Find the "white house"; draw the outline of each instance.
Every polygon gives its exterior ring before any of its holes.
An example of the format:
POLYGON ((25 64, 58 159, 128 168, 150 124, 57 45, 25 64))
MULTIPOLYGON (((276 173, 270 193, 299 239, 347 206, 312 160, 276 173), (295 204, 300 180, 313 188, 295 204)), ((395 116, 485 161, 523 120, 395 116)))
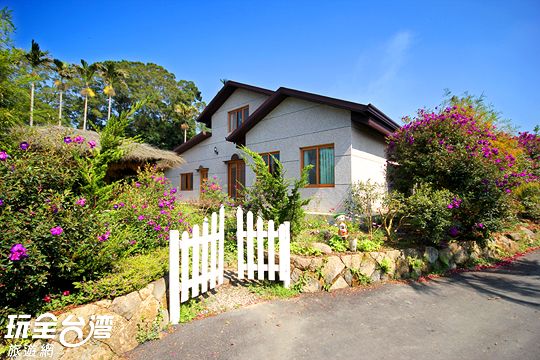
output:
POLYGON ((336 211, 342 207, 352 182, 370 180, 385 183, 385 136, 400 126, 371 104, 365 105, 282 87, 275 91, 227 80, 223 87, 206 107, 197 120, 210 128, 211 132, 201 133, 174 149, 185 160, 185 164, 167 171, 166 175, 179 190, 185 199, 197 199, 200 195, 201 184, 206 177, 216 176, 225 191, 235 198, 241 185, 251 186, 255 175, 244 165, 238 145, 243 145, 263 155, 272 166, 272 155, 281 161, 288 177, 299 177, 302 167, 310 164, 314 166, 310 173, 308 186, 302 190, 302 195, 313 198, 307 210, 324 213, 336 211))

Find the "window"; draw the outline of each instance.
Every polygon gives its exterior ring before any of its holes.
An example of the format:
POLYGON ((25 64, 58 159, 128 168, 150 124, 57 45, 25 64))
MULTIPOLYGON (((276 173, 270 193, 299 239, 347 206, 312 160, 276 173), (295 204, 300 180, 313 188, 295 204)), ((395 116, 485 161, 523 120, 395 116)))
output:
POLYGON ((269 166, 269 170, 272 174, 275 172, 276 166, 275 160, 279 161, 280 159, 280 153, 281 152, 277 151, 276 152, 262 153, 260 154, 264 160, 267 165, 269 166))
POLYGON ((306 166, 313 165, 312 169, 309 172, 307 187, 333 187, 335 182, 334 173, 334 147, 333 143, 328 145, 321 145, 303 148, 301 148, 301 166, 302 170, 306 166))
POLYGON ((228 113, 228 131, 231 132, 233 131, 242 125, 242 123, 246 121, 249 115, 249 108, 250 107, 246 106, 241 108, 233 110, 228 113))
POLYGON ((180 190, 183 191, 189 191, 193 190, 193 173, 183 173, 185 174, 181 174, 180 185, 180 190))

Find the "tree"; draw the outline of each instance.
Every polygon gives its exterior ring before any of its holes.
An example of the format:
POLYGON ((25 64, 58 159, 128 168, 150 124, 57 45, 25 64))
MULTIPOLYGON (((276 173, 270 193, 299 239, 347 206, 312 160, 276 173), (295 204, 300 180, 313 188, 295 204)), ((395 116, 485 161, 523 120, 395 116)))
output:
POLYGON ((303 168, 299 179, 286 179, 284 176, 284 170, 280 161, 273 157, 275 168, 271 172, 268 165, 261 155, 243 146, 241 149, 244 154, 243 156, 247 164, 255 174, 255 181, 251 187, 244 187, 243 192, 244 198, 243 205, 246 209, 260 215, 265 219, 273 219, 278 225, 288 220, 291 224, 291 232, 294 236, 300 232, 304 215, 303 207, 309 204, 310 199, 301 199, 300 189, 304 187, 308 184, 308 175, 312 166, 307 166, 303 168))
POLYGON ((107 121, 111 118, 112 99, 116 94, 114 87, 114 84, 118 82, 125 84, 125 80, 128 76, 127 70, 119 68, 116 62, 109 61, 102 63, 102 74, 104 81, 106 85, 104 89, 104 94, 108 96, 108 102, 107 121))
POLYGON ((127 71, 131 75, 125 80, 125 84, 119 84, 115 89, 116 94, 114 108, 118 112, 128 110, 135 102, 147 99, 146 104, 133 116, 133 120, 127 129, 127 134, 131 136, 138 135, 147 143, 163 149, 172 149, 183 142, 183 133, 180 126, 184 123, 188 124, 187 139, 195 134, 197 128, 195 120, 204 105, 200 92, 193 82, 184 80, 176 80, 175 75, 158 65, 150 63, 119 61, 118 67, 127 71))
POLYGON ((83 82, 84 86, 81 92, 81 95, 84 96, 84 104, 83 125, 82 129, 86 130, 87 119, 88 107, 88 97, 95 97, 95 92, 90 86, 94 80, 96 74, 100 69, 100 65, 96 63, 92 64, 88 64, 85 60, 81 59, 81 65, 76 65, 76 69, 80 76, 83 82))
POLYGON ((58 79, 54 81, 54 85, 58 88, 59 92, 59 106, 58 121, 58 125, 61 126, 62 122, 62 117, 63 95, 68 87, 68 81, 72 79, 74 75, 72 66, 69 64, 58 59, 53 59, 53 70, 57 73, 58 79))
POLYGON ((31 92, 30 99, 30 126, 33 126, 34 95, 35 87, 35 82, 38 76, 38 70, 50 64, 51 60, 48 56, 48 52, 41 51, 39 44, 33 40, 32 41, 31 50, 25 56, 32 70, 31 92))

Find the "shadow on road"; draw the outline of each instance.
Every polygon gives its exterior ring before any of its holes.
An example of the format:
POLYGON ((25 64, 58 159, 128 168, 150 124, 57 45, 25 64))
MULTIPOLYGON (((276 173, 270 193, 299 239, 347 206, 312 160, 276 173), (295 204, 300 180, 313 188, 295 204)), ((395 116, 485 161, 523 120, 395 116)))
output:
POLYGON ((433 280, 426 283, 414 282, 409 283, 413 289, 420 292, 436 294, 440 289, 436 286, 431 285, 442 283, 454 286, 466 286, 475 291, 491 299, 499 299, 526 306, 540 307, 540 289, 538 286, 538 279, 540 279, 540 262, 537 260, 532 260, 521 258, 508 266, 480 271, 458 273, 445 278, 433 280))

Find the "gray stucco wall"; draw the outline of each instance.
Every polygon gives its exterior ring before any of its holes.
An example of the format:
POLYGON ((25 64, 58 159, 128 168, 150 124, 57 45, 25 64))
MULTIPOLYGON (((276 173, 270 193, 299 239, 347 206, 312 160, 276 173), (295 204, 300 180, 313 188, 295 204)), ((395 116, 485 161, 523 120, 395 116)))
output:
MULTIPOLYGON (((351 118, 350 111, 335 108, 294 98, 287 98, 250 131, 246 134, 246 146, 259 153, 275 151, 280 151, 280 159, 285 169, 287 177, 299 178, 300 172, 300 148, 310 146, 334 143, 335 165, 335 186, 330 188, 302 188, 302 195, 313 199, 306 210, 316 212, 327 212, 340 209, 346 196, 351 180, 351 118)), ((249 186, 253 181, 253 174, 250 170, 246 172, 246 182, 249 186)))
POLYGON ((370 180, 377 183, 386 184, 386 174, 385 139, 383 135, 365 126, 353 124, 352 135, 351 167, 352 182, 365 181, 370 180))
POLYGON ((263 103, 268 96, 238 88, 212 116, 212 136, 180 155, 187 162, 178 168, 171 169, 166 172, 166 176, 171 180, 172 185, 179 188, 180 174, 185 173, 193 172, 193 191, 180 191, 182 198, 188 200, 198 199, 200 192, 199 186, 200 182, 199 173, 196 171, 201 165, 209 169, 209 177, 217 176, 225 192, 227 192, 227 166, 224 161, 229 160, 233 154, 238 152, 234 144, 226 141, 225 139, 228 134, 227 112, 248 105, 250 114, 263 103), (214 146, 218 151, 218 156, 214 152, 214 146))

